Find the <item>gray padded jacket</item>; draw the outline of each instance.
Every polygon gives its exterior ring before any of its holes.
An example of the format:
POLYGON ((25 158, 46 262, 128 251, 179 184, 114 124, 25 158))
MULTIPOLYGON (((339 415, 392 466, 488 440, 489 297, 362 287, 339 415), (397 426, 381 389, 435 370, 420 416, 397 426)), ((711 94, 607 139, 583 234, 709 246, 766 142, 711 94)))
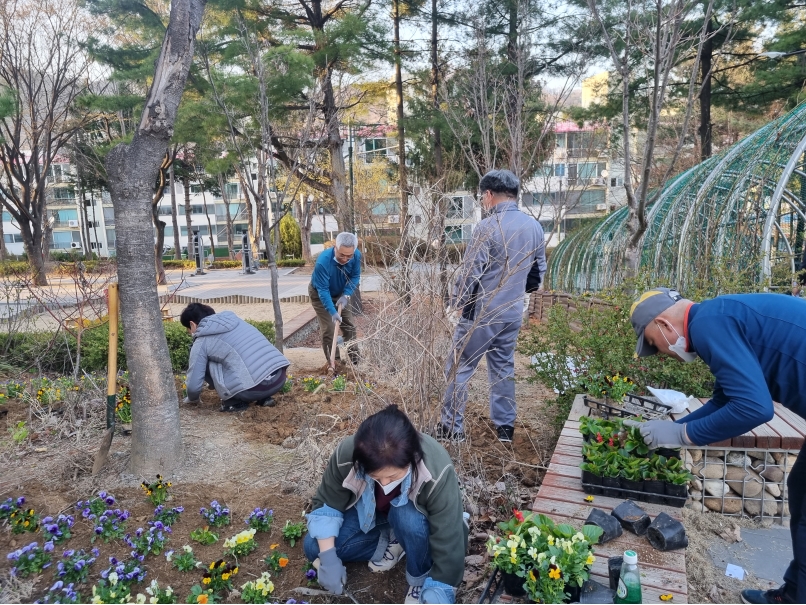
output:
POLYGON ((240 319, 232 311, 225 311, 206 317, 201 320, 193 337, 193 344, 190 352, 189 367, 186 383, 188 400, 194 401, 199 399, 208 365, 217 393, 222 400, 227 400, 237 393, 252 388, 276 372, 290 365, 289 361, 275 348, 258 329, 240 319))

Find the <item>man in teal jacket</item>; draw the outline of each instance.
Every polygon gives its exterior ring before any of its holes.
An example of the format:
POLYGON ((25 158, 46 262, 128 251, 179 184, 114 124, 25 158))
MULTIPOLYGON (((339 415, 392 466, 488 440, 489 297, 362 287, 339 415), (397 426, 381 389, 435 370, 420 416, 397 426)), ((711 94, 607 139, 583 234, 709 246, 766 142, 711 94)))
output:
MULTIPOLYGON (((356 333, 349 304, 352 296, 359 286, 361 269, 361 254, 358 248, 358 237, 352 233, 342 232, 337 235, 334 247, 323 251, 317 258, 309 288, 309 296, 317 315, 324 354, 327 360, 338 336, 335 332, 335 322, 340 322, 345 343, 355 339, 356 333)), ((348 345, 348 353, 352 362, 357 364, 359 360, 358 348, 354 345, 348 345)), ((341 358, 337 347, 336 360, 341 358)))
MULTIPOLYGON (((774 400, 800 416, 806 417, 806 300, 777 294, 741 294, 720 296, 697 304, 666 288, 656 288, 643 294, 631 307, 631 322, 638 336, 637 355, 643 357, 660 353, 688 363, 699 356, 713 373, 715 380, 712 398, 706 405, 676 422, 657 420, 636 424, 650 448, 706 445, 743 434, 774 418, 774 400)), ((745 589, 741 595, 744 603, 806 603, 806 516, 803 509, 806 502, 806 455, 802 449, 788 476, 787 485, 794 559, 785 573, 783 587, 767 591, 745 589)))

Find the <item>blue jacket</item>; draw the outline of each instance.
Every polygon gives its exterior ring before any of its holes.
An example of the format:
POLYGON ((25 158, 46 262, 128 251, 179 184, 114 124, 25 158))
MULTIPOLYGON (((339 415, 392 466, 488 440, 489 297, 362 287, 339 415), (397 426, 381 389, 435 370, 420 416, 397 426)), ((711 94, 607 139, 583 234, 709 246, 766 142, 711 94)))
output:
POLYGON ((193 337, 193 343, 190 352, 188 373, 186 379, 187 395, 190 400, 198 400, 204 383, 205 372, 208 368, 218 395, 223 400, 229 399, 238 393, 250 389, 278 371, 290 365, 289 361, 275 348, 258 329, 240 319, 232 311, 224 311, 206 317, 201 320, 193 337))
POLYGON ((335 248, 329 248, 319 254, 313 271, 311 283, 314 289, 316 289, 323 304, 331 315, 336 313, 336 308, 333 302, 333 298, 337 298, 343 295, 351 296, 358 287, 360 282, 361 266, 361 253, 357 248, 352 259, 344 265, 337 263, 334 257, 335 248))
POLYGON ((777 294, 740 294, 722 296, 693 305, 689 310, 687 326, 689 350, 695 350, 714 374, 715 381, 713 397, 705 406, 678 421, 686 424, 688 437, 697 445, 705 445, 746 433, 755 427, 771 420, 774 415, 773 401, 777 401, 799 415, 806 418, 806 300, 777 294))

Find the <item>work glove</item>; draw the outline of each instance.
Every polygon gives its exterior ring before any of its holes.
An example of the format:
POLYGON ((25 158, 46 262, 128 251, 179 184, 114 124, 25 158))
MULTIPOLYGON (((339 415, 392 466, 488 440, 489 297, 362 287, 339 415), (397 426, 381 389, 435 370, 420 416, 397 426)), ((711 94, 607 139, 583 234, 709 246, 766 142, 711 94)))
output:
POLYGON ((646 445, 652 450, 660 448, 670 448, 674 449, 688 446, 693 444, 686 438, 685 425, 665 420, 655 420, 644 422, 640 422, 632 420, 625 420, 624 425, 632 427, 637 427, 643 438, 646 445))
POLYGON ((446 307, 445 312, 447 318, 451 325, 455 327, 458 325, 461 316, 459 311, 455 310, 450 307, 446 307))
POLYGON ((342 595, 347 578, 346 573, 346 569, 337 555, 335 547, 319 553, 319 560, 320 558, 317 581, 322 587, 337 595, 342 595))
POLYGON ((347 307, 349 303, 350 297, 345 295, 342 295, 337 301, 336 305, 338 306, 336 307, 341 307, 342 309, 347 307))
POLYGON ((342 318, 340 314, 339 313, 335 313, 330 315, 333 323, 340 323, 342 322, 342 318))

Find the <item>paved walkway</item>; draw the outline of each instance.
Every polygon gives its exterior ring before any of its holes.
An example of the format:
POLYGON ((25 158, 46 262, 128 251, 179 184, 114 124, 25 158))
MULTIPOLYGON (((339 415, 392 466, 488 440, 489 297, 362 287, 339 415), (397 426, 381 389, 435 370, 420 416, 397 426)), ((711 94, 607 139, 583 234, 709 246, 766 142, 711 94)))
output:
MULTIPOLYGON (((189 302, 189 298, 210 302, 223 302, 242 303, 261 302, 271 300, 271 278, 268 270, 261 270, 254 274, 248 275, 236 270, 208 270, 205 275, 197 276, 187 272, 175 271, 166 272, 168 285, 159 287, 160 296, 176 292, 176 302, 189 302)), ((279 290, 281 302, 302 302, 307 300, 308 288, 311 279, 311 275, 292 275, 292 269, 280 269, 279 290)), ((365 292, 380 290, 381 278, 375 274, 364 274, 361 279, 361 290, 365 292)))

